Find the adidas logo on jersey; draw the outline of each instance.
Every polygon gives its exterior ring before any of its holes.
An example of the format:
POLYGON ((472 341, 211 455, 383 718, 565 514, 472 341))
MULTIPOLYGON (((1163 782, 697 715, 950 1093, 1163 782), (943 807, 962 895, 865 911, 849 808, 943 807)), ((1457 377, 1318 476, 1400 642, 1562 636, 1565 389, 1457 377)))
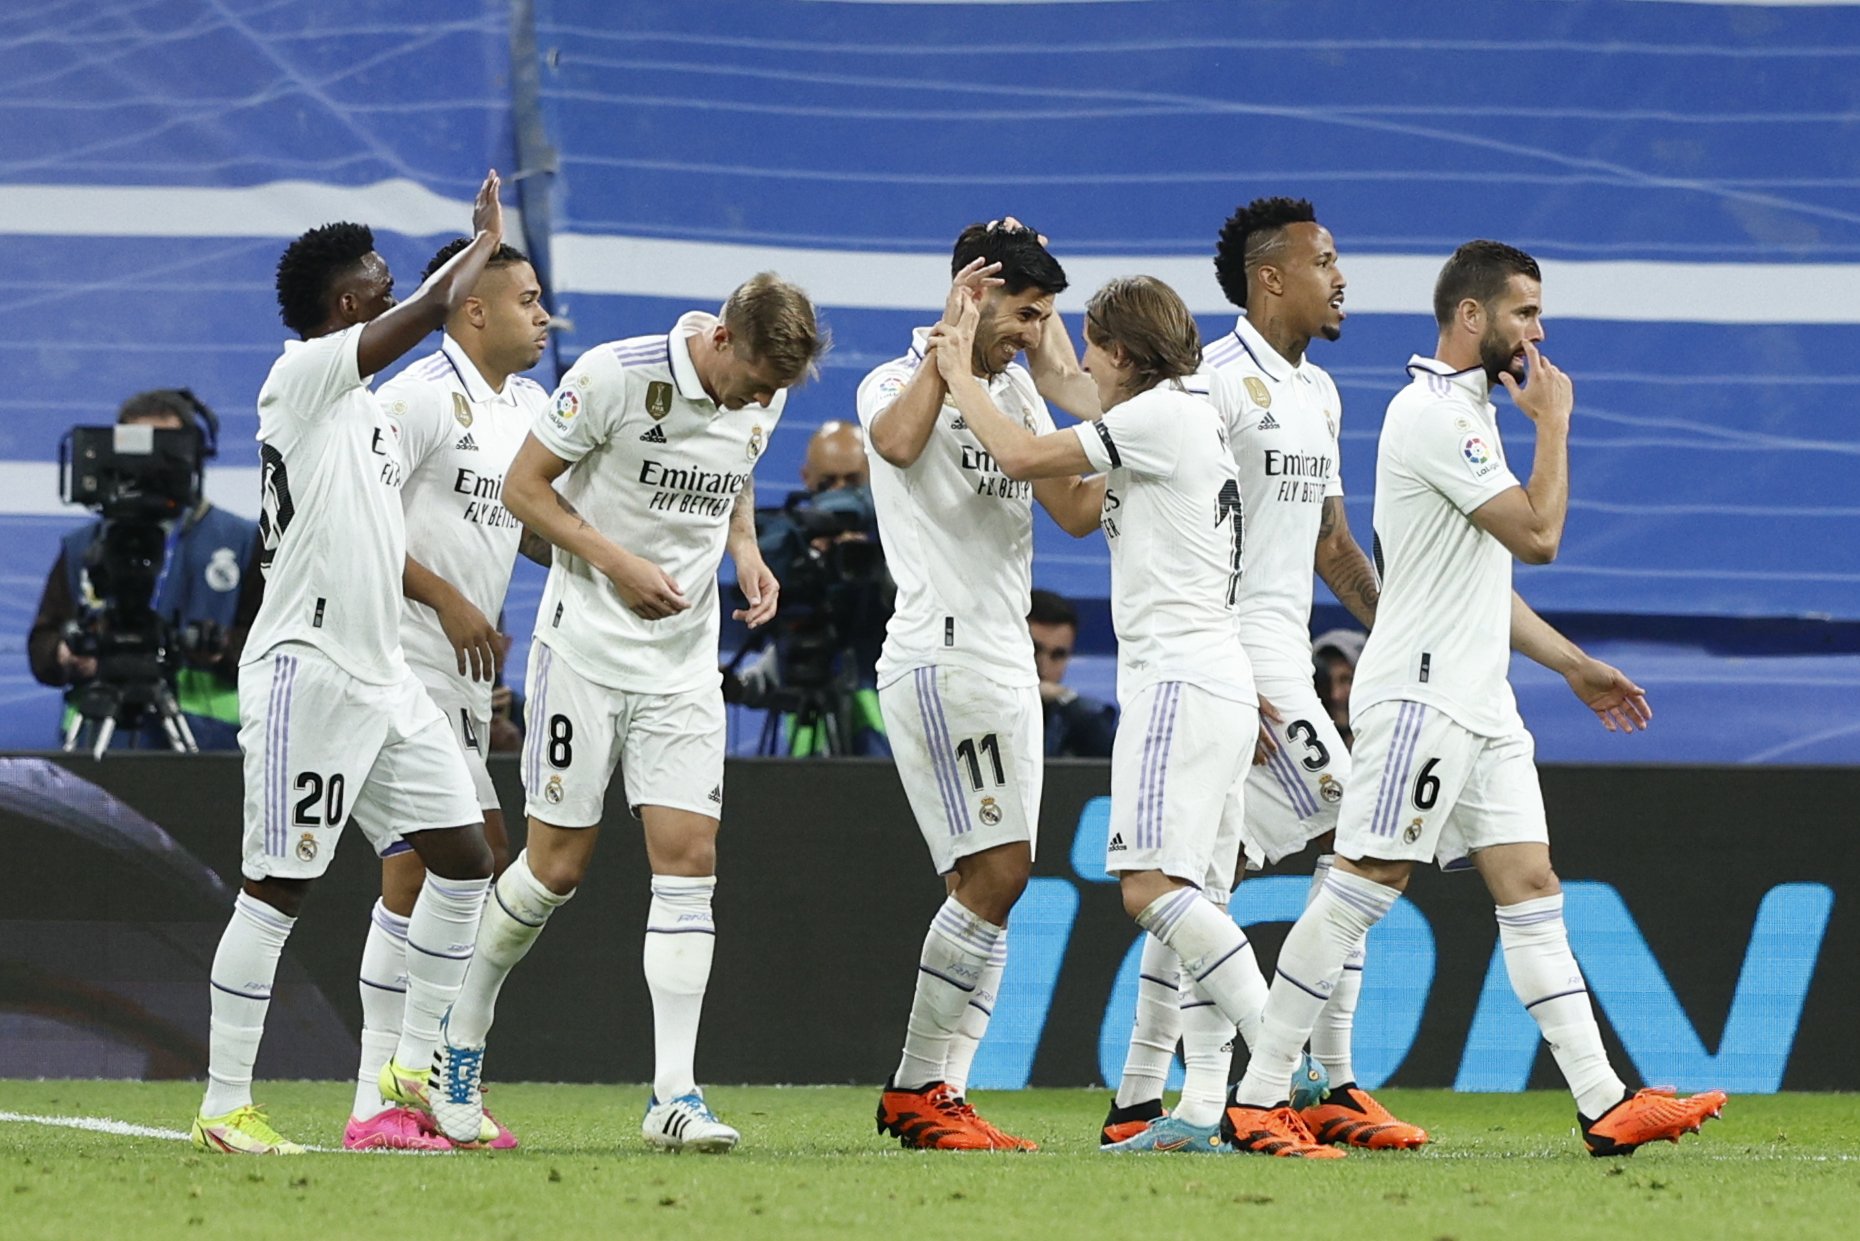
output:
POLYGON ((460 437, 455 446, 455 450, 460 450, 479 451, 478 446, 470 433, 468 432, 460 437))
POLYGON ((663 444, 668 442, 666 437, 661 427, 655 424, 639 437, 641 442, 663 444))
POLYGON ((1262 413, 1258 426, 1259 430, 1279 429, 1279 425, 1268 411, 1262 413))
POLYGON ((1112 835, 1107 847, 1107 852, 1126 851, 1126 846, 1121 837, 1121 833, 1112 835))
POLYGON ((708 795, 708 800, 715 804, 721 805, 722 799, 720 783, 712 789, 708 795))
POLYGON ((959 412, 953 421, 950 425, 952 430, 967 430, 966 418, 959 412))

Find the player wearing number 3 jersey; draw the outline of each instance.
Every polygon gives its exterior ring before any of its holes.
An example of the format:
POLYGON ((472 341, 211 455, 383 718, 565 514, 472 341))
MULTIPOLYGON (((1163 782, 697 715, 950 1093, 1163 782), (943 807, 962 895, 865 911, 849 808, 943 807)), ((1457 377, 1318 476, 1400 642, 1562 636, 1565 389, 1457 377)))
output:
POLYGON ((1569 380, 1535 348, 1542 338, 1540 269, 1527 254, 1499 243, 1475 241, 1457 249, 1436 282, 1435 311, 1440 333, 1436 355, 1410 360, 1411 383, 1389 405, 1380 437, 1374 521, 1384 581, 1375 624, 1357 671, 1352 696, 1356 772, 1343 798, 1335 866, 1284 942, 1252 1061, 1226 1114, 1228 1132, 1239 1149, 1269 1154, 1339 1153, 1287 1140, 1284 1106, 1297 1057, 1350 956, 1401 895, 1417 860, 1478 869, 1495 901, 1502 949, 1513 990, 1537 1022, 1574 1096, 1586 1145, 1593 1155, 1627 1154, 1641 1144, 1694 1131, 1724 1104, 1721 1091, 1677 1099, 1668 1091, 1628 1092, 1608 1061, 1581 971, 1570 953, 1529 735, 1519 717, 1506 674, 1512 648, 1559 672, 1608 729, 1633 732, 1651 719, 1643 692, 1619 671, 1588 656, 1535 615, 1511 589, 1512 557, 1548 564, 1561 541, 1568 500, 1567 437, 1574 396, 1569 380), (1536 426, 1535 454, 1529 482, 1522 485, 1507 465, 1489 393, 1499 382, 1536 426))

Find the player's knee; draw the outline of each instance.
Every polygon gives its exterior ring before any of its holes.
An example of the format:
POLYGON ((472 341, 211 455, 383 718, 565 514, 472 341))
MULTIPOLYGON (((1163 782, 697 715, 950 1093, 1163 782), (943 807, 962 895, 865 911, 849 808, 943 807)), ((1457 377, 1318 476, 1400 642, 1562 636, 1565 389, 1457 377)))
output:
POLYGON ((300 913, 309 889, 310 880, 294 880, 269 877, 260 880, 245 879, 242 888, 246 894, 278 911, 285 916, 294 918, 300 913))
POLYGON ((554 895, 565 896, 575 891, 581 885, 589 861, 585 854, 550 853, 542 854, 532 847, 528 852, 527 866, 539 884, 554 895))
POLYGON ((431 838, 420 851, 421 859, 427 870, 440 878, 456 880, 488 879, 493 873, 492 855, 478 824, 427 834, 431 838))

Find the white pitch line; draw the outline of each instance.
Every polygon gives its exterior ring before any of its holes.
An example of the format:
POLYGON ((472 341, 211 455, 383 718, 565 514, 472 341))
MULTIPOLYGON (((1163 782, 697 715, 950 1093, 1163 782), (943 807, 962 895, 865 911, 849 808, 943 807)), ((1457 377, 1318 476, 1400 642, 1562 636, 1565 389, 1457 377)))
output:
MULTIPOLYGON (((25 1123, 103 1133, 118 1136, 146 1137, 168 1140, 189 1141, 189 1132, 139 1125, 107 1118, 71 1116, 46 1116, 0 1111, 0 1122, 25 1123)), ((442 1153, 438 1152, 384 1151, 350 1152, 341 1148, 306 1145, 304 1150, 315 1153, 414 1154, 442 1153)))

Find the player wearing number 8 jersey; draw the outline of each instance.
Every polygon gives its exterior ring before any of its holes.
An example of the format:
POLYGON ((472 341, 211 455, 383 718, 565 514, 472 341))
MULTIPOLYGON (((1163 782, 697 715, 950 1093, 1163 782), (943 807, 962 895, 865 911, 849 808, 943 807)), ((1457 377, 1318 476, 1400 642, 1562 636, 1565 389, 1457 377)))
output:
POLYGON ((716 656, 719 628, 717 571, 727 549, 750 607, 735 614, 755 628, 774 615, 778 586, 756 549, 752 473, 783 413, 788 388, 810 374, 826 343, 805 293, 767 272, 735 289, 717 316, 690 312, 665 333, 595 346, 571 368, 506 474, 503 499, 512 513, 557 549, 537 618, 529 672, 524 780, 529 827, 526 848, 497 881, 479 941, 481 955, 451 1016, 432 1088, 433 1112, 448 1135, 474 1134, 483 1122, 479 1075, 498 990, 551 916, 578 889, 592 856, 614 767, 622 768, 627 803, 642 823, 652 876, 643 965, 653 1007, 656 1068, 642 1133, 657 1147, 717 1152, 732 1150, 740 1135, 710 1112, 695 1081, 694 1052, 715 937, 712 908, 723 774, 724 720, 716 656))
POLYGON ((1725 1095, 1714 1090, 1682 1100, 1653 1089, 1630 1094, 1610 1066, 1583 979, 1568 945, 1529 734, 1522 725, 1506 676, 1511 648, 1560 673, 1609 730, 1635 731, 1651 719, 1642 691, 1617 670, 1588 656, 1534 614, 1511 589, 1511 557, 1548 564, 1560 544, 1568 500, 1567 437, 1574 396, 1568 379, 1541 354, 1541 277, 1535 260, 1510 246, 1478 240, 1459 247, 1440 275, 1434 295, 1440 339, 1435 355, 1410 360, 1411 384, 1391 401, 1381 433, 1374 514, 1384 591, 1352 692, 1356 775, 1345 796, 1337 835, 1337 863, 1284 942, 1252 1061, 1224 1122, 1239 1149, 1272 1154, 1311 1154, 1282 1109, 1296 1058, 1349 956, 1401 895, 1417 860, 1478 869, 1496 902, 1500 940, 1513 989, 1536 1020, 1573 1094, 1586 1145, 1594 1155, 1624 1154, 1651 1140, 1676 1139, 1718 1113, 1725 1095), (1531 480, 1522 486, 1507 465, 1489 392, 1499 382, 1536 427, 1531 480))
MULTIPOLYGON (((1074 429, 1034 437, 980 402, 974 385, 949 380, 960 410, 1009 477, 1040 478, 1100 469, 1108 474, 1101 523, 1111 550, 1113 618, 1119 641, 1118 692, 1123 708, 1112 758, 1112 807, 1105 868, 1119 880, 1125 910, 1177 957, 1198 997, 1220 1012, 1229 1032, 1258 1018, 1261 984, 1246 937, 1222 908, 1197 891, 1210 872, 1223 815, 1241 811, 1241 784, 1257 731, 1256 690, 1233 616, 1241 580, 1241 500, 1225 426, 1211 405, 1183 388, 1199 363, 1199 335, 1184 303, 1168 286, 1144 276, 1109 283, 1087 303, 1084 365, 1103 416, 1074 429)), ((1221 1091, 1218 1084, 1142 1132, 1127 1149, 1214 1151, 1220 1148, 1221 1091)), ((960 333, 938 328, 937 338, 960 343, 960 333)))
MULTIPOLYGON (((910 1147, 943 1149, 1020 1149, 1033 1144, 1003 1133, 976 1115, 965 1100, 969 1067, 996 1000, 1006 958, 1006 922, 1028 879, 1035 845, 1043 769, 1042 714, 1029 629, 1033 502, 1036 498, 1062 525, 1082 535, 1095 527, 1102 487, 1071 476, 1029 484, 1003 474, 951 398, 925 330, 917 331, 909 353, 872 371, 860 385, 858 411, 872 444, 871 483, 880 529, 899 592, 877 668, 880 699, 897 767, 920 830, 949 892, 924 938, 902 1057, 879 1102, 876 1127, 910 1147)), ((957 237, 944 327, 968 305, 980 325, 962 365, 991 406, 1037 434, 1052 430, 1052 418, 1015 356, 1036 347, 1067 280, 1062 269, 1028 228, 974 224, 957 237)))

